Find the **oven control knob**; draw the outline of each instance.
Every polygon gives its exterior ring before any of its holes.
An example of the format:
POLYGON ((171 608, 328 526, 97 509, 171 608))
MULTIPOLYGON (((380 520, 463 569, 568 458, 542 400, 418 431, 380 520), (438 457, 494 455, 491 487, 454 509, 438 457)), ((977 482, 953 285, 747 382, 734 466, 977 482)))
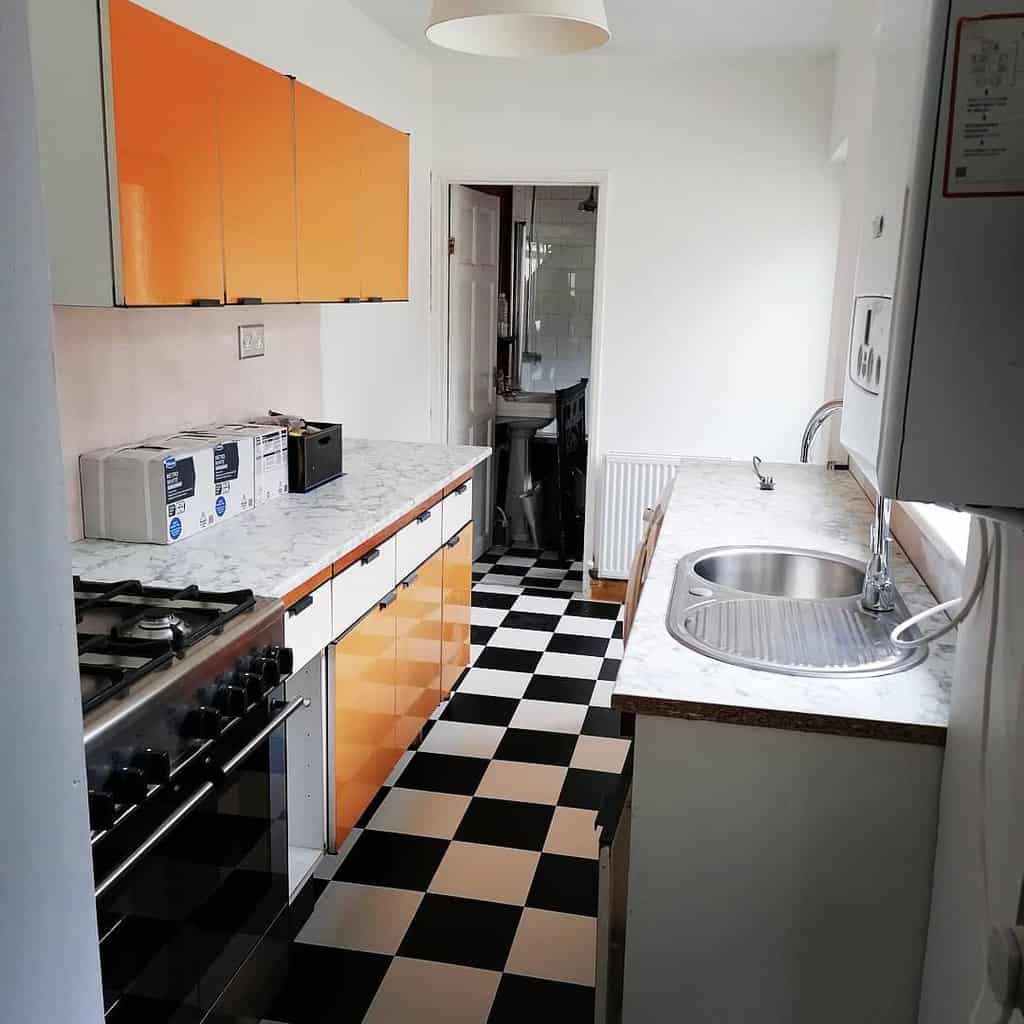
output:
POLYGON ((216 709, 204 705, 189 711, 186 715, 182 724, 182 735, 187 738, 204 740, 215 739, 219 737, 222 729, 222 721, 221 716, 216 709))
POLYGON ((132 760, 132 765, 143 772, 148 785, 161 785, 169 781, 171 770, 170 754, 166 751, 147 748, 137 752, 132 760))
POLYGON ((113 795, 108 792, 90 791, 88 795, 88 808, 90 828, 95 831, 105 831, 113 826, 115 818, 115 801, 113 795))
POLYGON ((291 648, 275 644, 267 647, 263 653, 263 657, 276 664, 281 677, 289 675, 293 672, 294 667, 293 662, 293 652, 291 648))
POLYGON ((222 685, 217 688, 213 697, 213 704, 222 714, 230 718, 239 717, 244 714, 250 702, 248 698, 247 690, 244 686, 232 685, 222 685))
POLYGON ((132 766, 122 766, 114 769, 108 780, 106 788, 117 804, 131 805, 143 802, 148 794, 148 784, 144 772, 139 768, 132 766))
POLYGON ((254 671, 244 671, 237 674, 235 686, 242 689, 245 693, 249 703, 255 703, 262 699, 269 687, 262 675, 254 671))

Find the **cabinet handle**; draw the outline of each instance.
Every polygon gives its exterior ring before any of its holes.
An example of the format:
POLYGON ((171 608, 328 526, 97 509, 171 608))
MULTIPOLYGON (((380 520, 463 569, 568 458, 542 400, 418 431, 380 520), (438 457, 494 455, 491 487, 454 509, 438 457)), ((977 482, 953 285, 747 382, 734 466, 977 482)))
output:
POLYGON ((192 305, 195 307, 218 307, 223 305, 222 300, 215 298, 203 298, 201 297, 192 299, 192 305))
POLYGON ((414 584, 418 578, 418 572, 414 571, 405 578, 401 583, 402 587, 409 588, 414 584))
POLYGON ((431 518, 432 514, 432 510, 426 510, 417 516, 415 521, 420 524, 424 524, 426 522, 431 518))
POLYGON ((342 303, 349 304, 357 304, 361 302, 360 297, 350 297, 343 297, 341 300, 342 303))
POLYGON ((460 534, 450 539, 446 542, 446 546, 451 549, 456 548, 459 544, 461 540, 461 534, 460 534))
POLYGON ((363 556, 360 560, 360 565, 367 566, 379 558, 381 554, 380 548, 376 548, 363 556))
POLYGON ((456 488, 453 493, 457 495, 463 495, 468 491, 469 485, 468 483, 464 483, 456 488))
POLYGON ((313 605, 314 599, 311 594, 302 598, 287 610, 290 617, 297 616, 313 605))
POLYGON ((379 602, 379 610, 384 611, 393 604, 397 599, 398 594, 397 590, 393 590, 379 602))
POLYGON ((366 302, 375 303, 380 303, 384 301, 383 296, 370 296, 366 298, 366 302))
POLYGON ((240 305, 259 305, 263 303, 262 297, 254 296, 249 296, 245 297, 238 297, 235 302, 240 305))

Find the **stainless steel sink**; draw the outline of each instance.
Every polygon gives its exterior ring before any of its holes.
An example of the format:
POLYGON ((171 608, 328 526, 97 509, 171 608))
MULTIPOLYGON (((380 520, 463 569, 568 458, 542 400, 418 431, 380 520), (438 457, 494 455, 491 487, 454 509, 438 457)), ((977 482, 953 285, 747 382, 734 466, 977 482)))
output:
POLYGON ((867 612, 860 604, 865 569, 861 563, 841 556, 808 550, 771 547, 730 547, 697 551, 679 561, 667 622, 669 633, 686 646, 716 660, 759 670, 799 676, 873 676, 905 671, 927 658, 927 646, 903 650, 890 643, 891 629, 910 615, 898 594, 893 612, 867 612))

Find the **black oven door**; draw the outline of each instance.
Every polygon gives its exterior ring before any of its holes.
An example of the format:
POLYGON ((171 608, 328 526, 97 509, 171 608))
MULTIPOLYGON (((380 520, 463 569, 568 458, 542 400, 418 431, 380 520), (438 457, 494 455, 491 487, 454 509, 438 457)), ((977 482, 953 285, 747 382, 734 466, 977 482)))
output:
POLYGON ((94 849, 102 974, 106 1020, 112 1024, 182 1024, 203 1021, 226 986, 288 903, 285 720, 303 704, 262 704, 234 722, 221 738, 198 756, 124 822, 118 824, 94 849))

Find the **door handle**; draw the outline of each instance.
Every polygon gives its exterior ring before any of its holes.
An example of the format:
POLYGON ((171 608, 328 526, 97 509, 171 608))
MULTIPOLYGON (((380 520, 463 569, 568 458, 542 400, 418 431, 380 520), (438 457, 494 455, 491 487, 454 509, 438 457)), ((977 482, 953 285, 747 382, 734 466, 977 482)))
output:
POLYGON ((245 297, 238 297, 235 302, 240 305, 259 305, 263 303, 262 297, 254 296, 249 296, 245 297))
POLYGON ((453 549, 457 547, 461 541, 461 533, 452 538, 447 541, 446 545, 449 549, 453 549))
POLYGON ((356 304, 361 302, 360 297, 347 296, 342 298, 340 302, 347 304, 356 304))
POLYGON ((379 610, 383 611, 390 607, 397 599, 398 594, 397 590, 393 590, 379 602, 379 610))
POLYGON ((456 488, 453 493, 457 495, 462 495, 467 492, 469 487, 468 483, 464 483, 456 488))
POLYGON ((299 615, 313 605, 314 601, 312 594, 302 598, 288 609, 288 614, 293 617, 299 615))
POLYGON ((417 516, 415 521, 420 524, 424 524, 426 522, 431 518, 432 514, 432 510, 426 510, 417 516))
POLYGON ((402 587, 409 588, 418 580, 418 572, 414 571, 401 582, 402 587))
POLYGON ((360 560, 360 565, 367 566, 379 558, 381 554, 380 548, 376 548, 365 554, 360 560))
POLYGON ((201 297, 192 299, 192 305, 195 307, 218 307, 223 305, 222 300, 215 298, 203 298, 201 297))
POLYGON ((380 303, 384 301, 383 296, 371 296, 366 299, 367 302, 376 303, 380 303))

